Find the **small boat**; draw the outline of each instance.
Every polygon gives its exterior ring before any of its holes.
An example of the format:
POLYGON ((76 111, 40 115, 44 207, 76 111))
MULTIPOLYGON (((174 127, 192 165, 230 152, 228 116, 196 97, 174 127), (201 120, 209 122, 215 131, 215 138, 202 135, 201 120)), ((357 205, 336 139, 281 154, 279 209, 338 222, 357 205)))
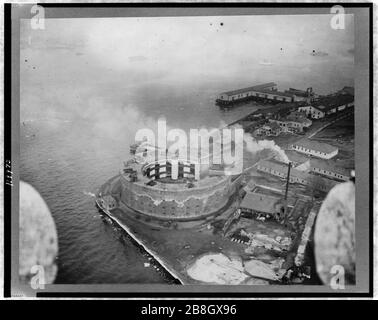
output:
POLYGON ((264 61, 259 62, 260 65, 269 66, 273 65, 273 63, 266 60, 262 60, 264 61))

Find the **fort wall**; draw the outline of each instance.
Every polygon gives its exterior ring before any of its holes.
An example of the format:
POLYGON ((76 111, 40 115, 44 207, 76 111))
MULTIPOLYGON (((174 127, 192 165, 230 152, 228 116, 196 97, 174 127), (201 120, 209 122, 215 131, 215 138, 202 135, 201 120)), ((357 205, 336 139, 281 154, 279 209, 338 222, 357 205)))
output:
POLYGON ((187 220, 192 218, 195 219, 211 214, 225 207, 228 202, 230 197, 234 190, 230 177, 223 177, 220 179, 212 179, 210 183, 203 187, 187 188, 184 185, 176 190, 165 190, 156 186, 149 186, 129 181, 125 176, 121 175, 119 180, 120 184, 120 190, 117 198, 130 208, 147 215, 159 218, 178 220, 181 218, 187 220))

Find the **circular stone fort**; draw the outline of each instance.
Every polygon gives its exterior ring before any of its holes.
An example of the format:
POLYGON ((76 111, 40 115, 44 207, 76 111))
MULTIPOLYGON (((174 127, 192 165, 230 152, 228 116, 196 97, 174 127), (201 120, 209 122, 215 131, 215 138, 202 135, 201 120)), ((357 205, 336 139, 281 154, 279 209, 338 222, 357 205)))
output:
POLYGON ((233 176, 225 175, 222 166, 210 166, 192 162, 188 160, 172 159, 167 158, 159 161, 138 161, 137 156, 128 161, 121 171, 118 179, 114 180, 113 184, 102 191, 111 195, 113 204, 108 205, 108 209, 125 206, 139 213, 142 219, 154 218, 166 220, 184 221, 197 220, 221 213, 223 208, 227 207, 239 181, 240 176, 233 176))

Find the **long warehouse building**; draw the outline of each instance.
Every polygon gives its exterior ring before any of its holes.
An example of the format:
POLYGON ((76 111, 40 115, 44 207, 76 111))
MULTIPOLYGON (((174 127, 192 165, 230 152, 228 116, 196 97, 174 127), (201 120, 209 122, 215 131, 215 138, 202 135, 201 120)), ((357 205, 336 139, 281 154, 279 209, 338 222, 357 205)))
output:
POLYGON ((236 90, 220 93, 216 99, 216 103, 221 106, 226 106, 235 103, 248 100, 266 101, 271 103, 288 102, 294 102, 299 101, 296 95, 288 92, 282 92, 277 90, 277 84, 273 82, 263 84, 236 90))

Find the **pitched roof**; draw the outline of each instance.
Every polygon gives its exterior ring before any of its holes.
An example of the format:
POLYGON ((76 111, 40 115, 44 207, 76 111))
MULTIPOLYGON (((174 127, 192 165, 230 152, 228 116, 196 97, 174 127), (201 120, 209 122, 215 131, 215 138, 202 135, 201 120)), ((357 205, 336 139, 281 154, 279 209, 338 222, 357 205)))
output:
POLYGON ((305 113, 301 112, 296 110, 287 115, 286 118, 291 121, 294 121, 302 123, 312 123, 312 121, 308 119, 305 113))
POLYGON ((254 90, 260 93, 273 94, 279 96, 289 97, 293 97, 293 94, 290 94, 285 92, 279 91, 275 91, 264 89, 260 89, 258 90, 254 90))
POLYGON ((303 154, 297 152, 293 150, 285 150, 285 154, 286 154, 290 161, 300 164, 304 163, 310 160, 310 158, 303 154))
MULTIPOLYGON (((309 173, 306 173, 301 171, 294 168, 291 168, 290 175, 290 177, 297 178, 305 181, 310 184, 312 179, 318 179, 324 187, 323 192, 325 188, 325 190, 329 190, 333 187, 338 183, 337 181, 309 173)), ((287 165, 283 163, 273 160, 260 160, 259 163, 260 164, 264 167, 266 167, 279 172, 283 173, 287 176, 287 165)))
POLYGON ((325 112, 339 106, 341 106, 354 101, 354 96, 353 96, 349 94, 337 94, 335 95, 330 95, 323 97, 317 99, 311 102, 311 106, 315 107, 323 112, 325 112))
POLYGON ((260 193, 248 192, 243 199, 240 205, 240 208, 243 208, 253 210, 260 212, 272 214, 276 212, 275 206, 281 199, 281 198, 269 195, 262 194, 260 193))
POLYGON ((332 160, 328 160, 316 159, 312 158, 310 161, 311 168, 312 167, 313 167, 329 171, 346 176, 350 176, 350 171, 342 167, 337 166, 332 160))
POLYGON ((307 91, 303 90, 301 90, 293 88, 289 88, 289 90, 286 90, 284 91, 290 94, 293 94, 297 96, 304 97, 308 97, 308 95, 307 91))
POLYGON ((267 160, 263 159, 258 162, 258 165, 263 166, 263 167, 273 169, 279 172, 285 173, 286 174, 288 170, 287 167, 289 167, 285 163, 277 161, 278 160, 271 159, 267 160))
MULTIPOLYGON (((288 166, 286 163, 271 159, 267 160, 260 160, 258 164, 263 167, 268 168, 269 168, 278 172, 286 176, 287 178, 288 166)), ((291 168, 290 173, 290 177, 306 180, 308 179, 308 174, 294 168, 291 168)))
POLYGON ((249 87, 240 89, 233 90, 221 93, 223 94, 232 95, 243 93, 254 90, 255 91, 259 90, 259 91, 264 89, 265 88, 273 86, 276 86, 276 83, 272 82, 268 82, 270 83, 266 83, 249 87))
POLYGON ((303 139, 302 139, 292 144, 294 146, 299 146, 308 149, 325 153, 331 153, 338 150, 338 148, 334 146, 324 143, 319 142, 314 140, 306 139, 307 138, 303 139))

